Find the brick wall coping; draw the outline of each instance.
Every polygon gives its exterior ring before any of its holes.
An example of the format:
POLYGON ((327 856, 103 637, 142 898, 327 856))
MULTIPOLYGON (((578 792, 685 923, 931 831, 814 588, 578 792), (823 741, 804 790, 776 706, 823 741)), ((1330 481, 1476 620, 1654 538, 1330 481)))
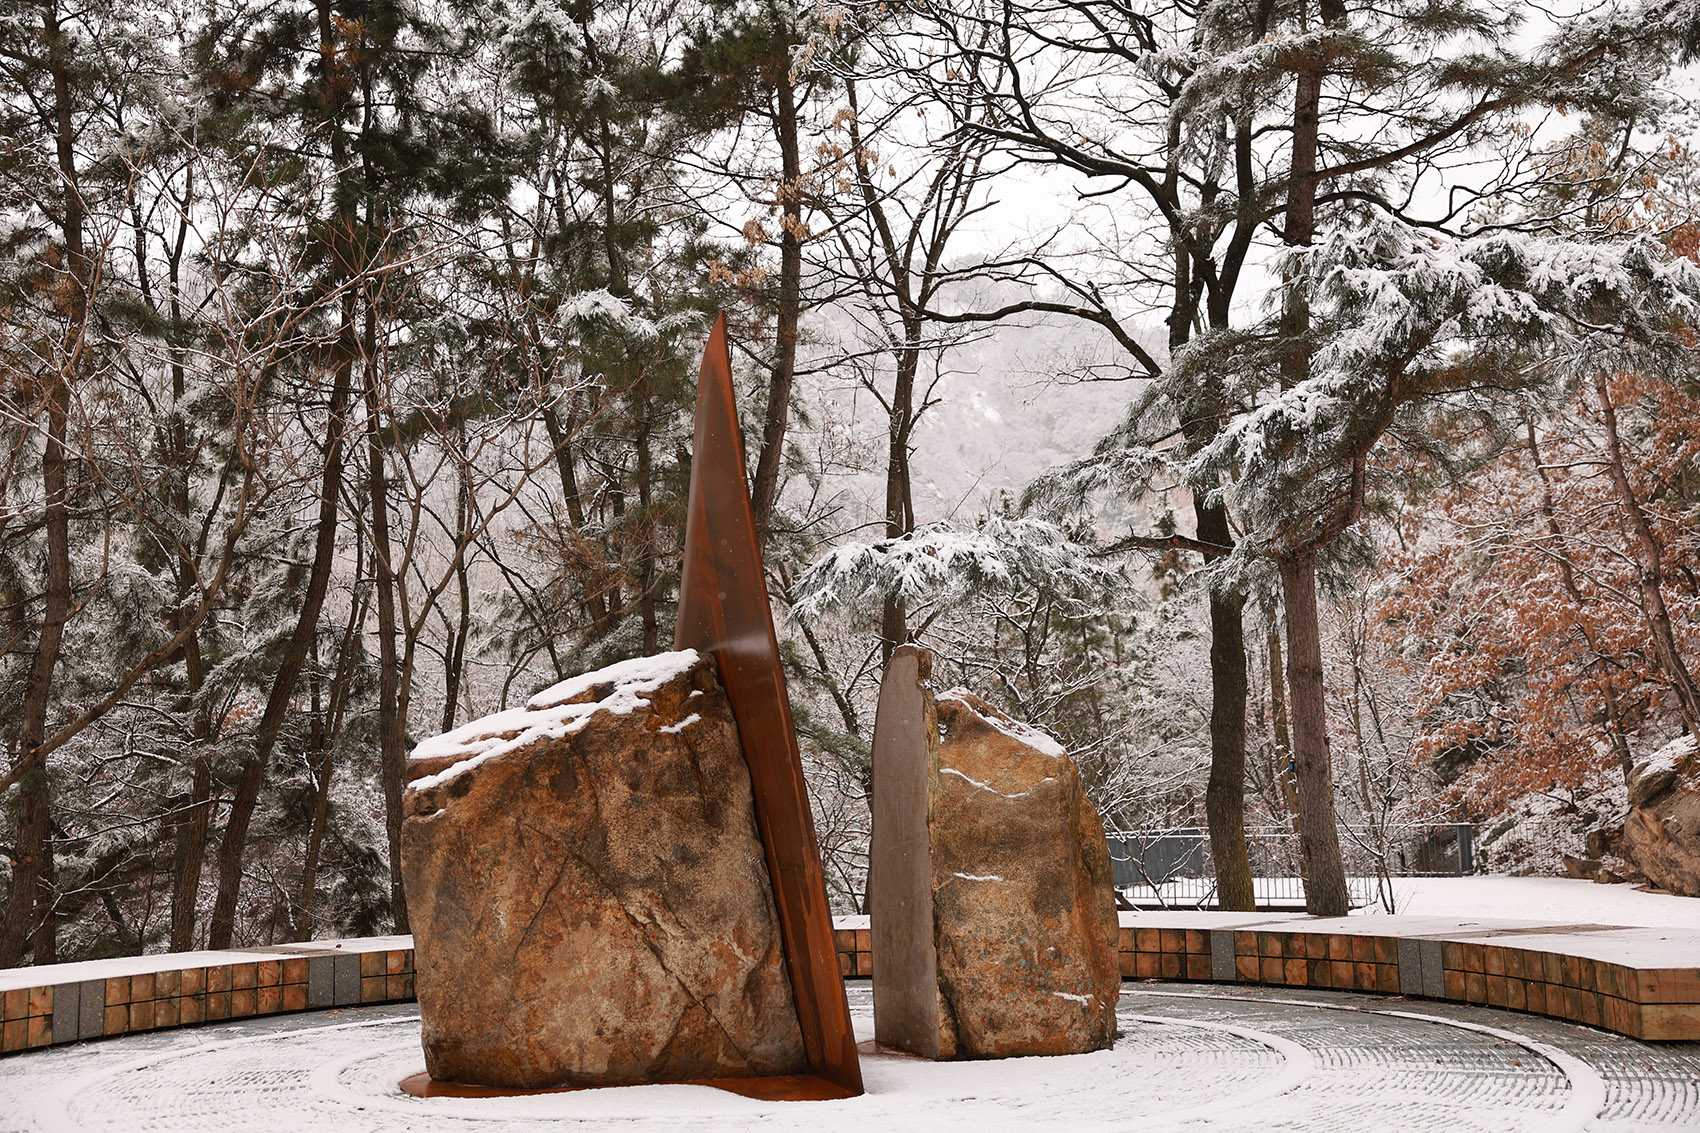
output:
POLYGON ((1313 918, 1301 913, 1269 914, 1178 911, 1120 913, 1120 924, 1124 929, 1146 926, 1177 928, 1259 930, 1478 942, 1570 955, 1641 968, 1678 968, 1700 966, 1700 932, 1681 928, 1562 923, 1522 919, 1456 918, 1428 915, 1356 915, 1344 918, 1313 918))
MULTIPOLYGON (((1650 1040, 1700 1041, 1700 931, 1472 918, 1371 915, 1326 919, 1290 914, 1173 911, 1122 913, 1118 946, 1123 977, 1355 990, 1452 1000, 1553 1016, 1650 1040)), ((0 971, 0 1054, 79 1040, 261 1015, 412 1000, 414 965, 411 936, 388 936, 214 951, 154 954, 0 971)), ((834 918, 841 974, 865 979, 875 971, 867 917, 834 918)))
POLYGON ((1122 915, 1119 946, 1123 977, 1242 983, 1365 991, 1450 1000, 1545 1015, 1599 1027, 1651 1041, 1700 1041, 1700 932, 1684 929, 1425 916, 1370 915, 1329 919, 1290 914, 1143 912, 1122 915))
POLYGON ((412 948, 412 936, 401 935, 377 937, 310 941, 281 945, 211 951, 148 954, 68 963, 49 966, 0 969, 0 994, 18 988, 28 988, 43 984, 43 974, 49 974, 52 985, 177 970, 249 963, 292 956, 317 956, 326 954, 375 952, 412 948))

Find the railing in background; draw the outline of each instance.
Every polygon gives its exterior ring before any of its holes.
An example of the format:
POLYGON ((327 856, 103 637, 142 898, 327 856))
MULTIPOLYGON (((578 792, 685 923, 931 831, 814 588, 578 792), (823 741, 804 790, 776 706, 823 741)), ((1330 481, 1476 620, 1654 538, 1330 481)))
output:
MULTIPOLYGON (((1392 901, 1391 880, 1399 877, 1462 876, 1473 873, 1473 827, 1469 824, 1412 824, 1383 827, 1341 827, 1341 845, 1353 908, 1392 901)), ((1137 908, 1216 908, 1216 885, 1206 830, 1186 827, 1163 830, 1113 831, 1108 833, 1115 886, 1137 908)), ((1245 832, 1258 909, 1304 908, 1297 835, 1286 827, 1253 827, 1245 832)))

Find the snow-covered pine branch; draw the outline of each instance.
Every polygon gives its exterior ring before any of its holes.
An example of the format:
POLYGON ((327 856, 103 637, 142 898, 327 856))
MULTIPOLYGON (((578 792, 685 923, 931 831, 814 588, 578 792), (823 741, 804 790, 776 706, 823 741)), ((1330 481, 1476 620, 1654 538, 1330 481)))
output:
POLYGON ((815 561, 797 580, 792 617, 807 623, 837 609, 876 610, 889 597, 912 609, 925 604, 952 605, 982 593, 1031 591, 1055 595, 1061 602, 1082 602, 1120 588, 1126 581, 1119 570, 1094 560, 1091 546, 1074 538, 1066 528, 1043 519, 994 517, 983 518, 973 529, 963 529, 944 522, 925 525, 899 538, 843 544, 815 561))
MULTIPOLYGON (((1240 473, 1233 500, 1262 529, 1258 543, 1294 546, 1354 488, 1361 492, 1364 458, 1397 419, 1438 409, 1468 409, 1487 415, 1509 394, 1560 388, 1579 374, 1668 362, 1686 352, 1678 332, 1700 319, 1700 270, 1645 237, 1606 241, 1501 233, 1461 239, 1442 238, 1379 214, 1358 228, 1336 231, 1314 248, 1296 250, 1286 258, 1290 287, 1305 288, 1313 319, 1313 352, 1307 378, 1234 417, 1192 460, 1189 471, 1196 483, 1231 469, 1240 473)), ((1273 317, 1247 336, 1205 335, 1178 352, 1169 381, 1183 383, 1203 368, 1238 370, 1242 389, 1269 388, 1284 344, 1273 317)))
POLYGON ((1022 496, 1022 506, 1052 513, 1077 513, 1087 508, 1089 499, 1095 493, 1116 491, 1135 497, 1154 489, 1165 479, 1180 481, 1186 474, 1185 464, 1177 463, 1162 442, 1179 431, 1160 386, 1153 382, 1134 398, 1117 424, 1096 442, 1090 455, 1041 474, 1030 483, 1022 496))

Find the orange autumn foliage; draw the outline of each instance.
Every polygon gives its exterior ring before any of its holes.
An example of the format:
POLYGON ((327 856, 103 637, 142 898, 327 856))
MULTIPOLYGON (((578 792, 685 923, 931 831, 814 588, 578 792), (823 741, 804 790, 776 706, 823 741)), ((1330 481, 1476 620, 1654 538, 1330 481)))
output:
MULTIPOLYGON (((1633 755, 1640 730, 1667 732, 1675 725, 1671 680, 1652 648, 1641 574, 1646 568, 1630 532, 1631 512, 1611 476, 1608 438, 1597 391, 1583 384, 1562 412, 1527 430, 1523 441, 1460 486, 1397 517, 1398 548, 1387 555, 1389 594, 1375 611, 1380 635, 1394 645, 1419 682, 1417 751, 1437 761, 1466 803, 1487 811, 1522 793, 1557 787, 1578 790, 1595 771, 1618 768, 1633 755)), ((1652 531, 1662 567, 1659 592, 1669 610, 1680 656, 1692 668, 1700 652, 1700 389, 1691 378, 1620 372, 1607 383, 1633 499, 1652 531)))

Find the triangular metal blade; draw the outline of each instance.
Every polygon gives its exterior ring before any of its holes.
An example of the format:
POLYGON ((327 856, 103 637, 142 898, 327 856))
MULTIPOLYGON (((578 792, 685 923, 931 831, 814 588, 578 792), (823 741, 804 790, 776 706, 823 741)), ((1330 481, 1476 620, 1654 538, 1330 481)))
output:
POLYGON ((771 612, 746 476, 743 446, 734 396, 724 314, 714 324, 701 367, 675 646, 714 653, 739 731, 752 781, 758 825, 765 850, 806 1055, 813 1073, 854 1095, 862 1092, 861 1074, 834 938, 822 867, 771 612))

